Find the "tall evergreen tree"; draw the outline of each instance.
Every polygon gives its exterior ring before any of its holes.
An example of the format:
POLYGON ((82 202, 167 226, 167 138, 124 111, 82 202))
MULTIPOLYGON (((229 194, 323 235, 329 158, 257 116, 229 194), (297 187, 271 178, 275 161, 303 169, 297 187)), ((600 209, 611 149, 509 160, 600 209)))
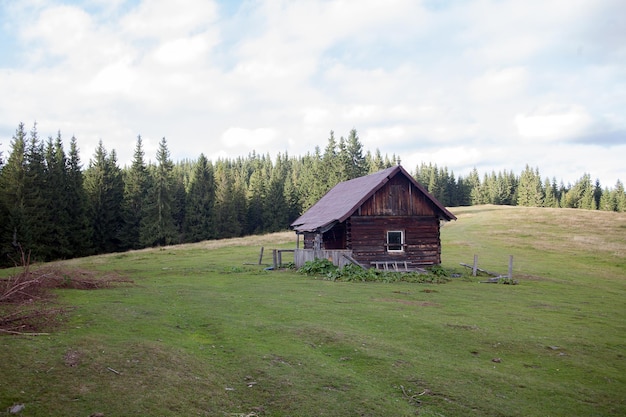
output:
POLYGON ((85 173, 84 182, 89 204, 91 227, 93 233, 92 244, 95 253, 106 253, 115 252, 123 249, 121 234, 123 225, 122 208, 124 188, 121 171, 117 164, 117 160, 115 150, 109 155, 101 140, 85 173))
POLYGON ((558 201, 556 197, 556 191, 553 187, 548 177, 546 177, 544 183, 545 194, 544 205, 546 207, 555 207, 558 201))
POLYGON ((247 227, 243 229, 249 234, 257 234, 265 231, 265 223, 264 202, 266 198, 268 178, 266 176, 266 171, 264 165, 266 161, 259 158, 255 158, 250 161, 251 168, 251 172, 247 189, 247 227))
POLYGON ((613 191, 615 195, 614 199, 615 201, 615 210, 619 212, 626 212, 626 194, 624 185, 618 178, 615 188, 613 191))
POLYGON ((594 191, 590 175, 586 173, 564 194, 564 200, 563 207, 570 208, 595 209, 594 191))
POLYGON ((26 170, 26 135, 24 124, 20 123, 10 143, 11 150, 5 166, 0 174, 0 208, 3 220, 0 225, 0 241, 2 257, 0 261, 0 265, 6 265, 18 259, 19 244, 26 250, 29 242, 24 242, 26 223, 25 200, 24 193, 26 170))
POLYGON ((23 247, 31 251, 33 259, 46 261, 50 258, 49 248, 42 239, 42 237, 52 233, 51 226, 47 220, 47 211, 48 201, 50 197, 47 191, 44 146, 43 142, 39 139, 36 122, 31 131, 25 154, 26 168, 24 180, 24 209, 25 217, 24 242, 26 243, 23 247))
POLYGON ((46 208, 44 213, 47 233, 40 237, 42 245, 46 248, 46 256, 47 260, 69 258, 74 254, 69 242, 70 226, 71 221, 68 204, 69 192, 67 173, 68 165, 62 142, 60 130, 55 140, 50 137, 47 143, 45 155, 46 161, 46 186, 43 192, 46 208))
POLYGON ((470 194, 469 203, 471 205, 479 205, 485 203, 482 196, 483 195, 482 190, 480 178, 478 171, 475 166, 470 173, 466 181, 466 184, 469 189, 469 196, 470 194))
POLYGON ((368 172, 368 167, 364 156, 363 155, 363 147, 359 140, 356 129, 352 129, 350 132, 347 140, 341 137, 339 141, 339 158, 341 170, 341 181, 352 179, 366 175, 368 172))
POLYGON ((148 191, 148 200, 144 207, 144 213, 141 220, 140 240, 143 246, 156 246, 169 245, 176 242, 177 232, 173 216, 173 196, 172 192, 173 186, 173 175, 172 177, 173 166, 165 138, 163 138, 159 143, 156 158, 157 164, 153 169, 152 176, 151 187, 148 191))
POLYGON ((306 210, 314 204, 328 191, 326 183, 324 179, 325 172, 319 147, 316 146, 314 155, 308 154, 302 158, 302 173, 297 184, 300 191, 300 204, 302 210, 306 210))
POLYGON ((143 142, 140 134, 137 138, 132 164, 129 169, 125 171, 124 180, 124 193, 123 208, 124 226, 122 239, 124 247, 130 249, 138 249, 142 247, 140 237, 141 220, 144 213, 144 205, 147 199, 148 183, 148 172, 144 157, 143 142))
POLYGON ((214 214, 215 208, 215 182, 213 165, 202 153, 196 162, 191 180, 187 201, 185 221, 185 241, 194 242, 215 238, 216 236, 215 218, 214 214))
POLYGON ((238 210, 245 209, 245 194, 243 195, 244 203, 241 202, 241 185, 236 186, 230 170, 228 170, 225 162, 218 161, 215 172, 216 176, 216 202, 215 215, 217 230, 217 237, 224 238, 240 236, 243 231, 243 224, 240 219, 238 210))
POLYGON ((460 176, 458 177, 457 184, 457 197, 458 199, 455 205, 460 206, 467 206, 471 204, 471 199, 470 195, 471 191, 471 187, 466 179, 460 176))
POLYGON ((318 199, 335 185, 344 179, 341 163, 337 147, 338 146, 334 136, 334 133, 331 129, 327 143, 327 144, 321 157, 321 161, 317 161, 312 167, 313 170, 320 171, 313 174, 317 184, 316 185, 315 189, 318 190, 319 195, 318 199))
POLYGON ((297 176, 294 166, 294 161, 291 161, 291 167, 290 171, 286 177, 284 190, 286 205, 287 203, 287 224, 290 225, 300 214, 302 208, 300 204, 300 191, 295 184, 297 176))
POLYGON ((187 199, 187 185, 189 182, 189 173, 187 170, 187 164, 176 164, 173 169, 172 194, 172 216, 176 233, 175 241, 172 243, 182 243, 184 240, 184 233, 187 199))
POLYGON ((265 232, 274 232, 287 229, 289 225, 289 219, 288 206, 285 197, 285 184, 288 173, 288 169, 286 157, 284 158, 279 154, 270 176, 265 199, 264 200, 264 216, 265 232))
POLYGON ((615 199, 615 195, 606 187, 602 193, 598 209, 604 211, 616 211, 617 206, 615 199))
POLYGON ((603 192, 599 179, 596 179, 593 191, 594 209, 598 209, 599 208, 602 195, 603 192))
POLYGON ((527 165, 526 166, 520 177, 519 184, 517 190, 517 204, 521 206, 538 207, 543 207, 544 193, 542 187, 542 183, 538 168, 534 170, 527 165))
POLYGON ((72 250, 73 256, 84 256, 90 253, 92 245, 92 230, 88 215, 88 199, 84 184, 84 177, 77 143, 77 139, 73 136, 70 141, 70 148, 66 179, 67 183, 67 208, 70 221, 68 229, 68 242, 72 250))

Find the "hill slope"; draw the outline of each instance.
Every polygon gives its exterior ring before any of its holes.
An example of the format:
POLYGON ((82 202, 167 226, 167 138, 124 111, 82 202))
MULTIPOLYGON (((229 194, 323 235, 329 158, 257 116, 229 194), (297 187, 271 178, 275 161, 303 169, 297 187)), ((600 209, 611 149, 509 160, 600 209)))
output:
POLYGON ((293 234, 268 235, 259 241, 241 239, 162 248, 68 261, 63 265, 113 272, 132 279, 137 285, 93 291, 59 290, 57 304, 72 308, 54 332, 44 337, 0 337, 0 411, 21 403, 30 416, 105 414, 110 415, 392 416, 515 416, 626 415, 626 378, 626 313, 622 305, 626 295, 626 214, 581 211, 485 206, 451 209, 459 219, 442 227, 444 267, 461 271, 460 262, 471 262, 475 253, 484 269, 506 272, 509 254, 514 256, 514 272, 520 286, 481 284, 480 279, 466 276, 440 285, 329 282, 288 271, 267 271, 250 263, 258 262, 259 247, 290 247, 293 234))

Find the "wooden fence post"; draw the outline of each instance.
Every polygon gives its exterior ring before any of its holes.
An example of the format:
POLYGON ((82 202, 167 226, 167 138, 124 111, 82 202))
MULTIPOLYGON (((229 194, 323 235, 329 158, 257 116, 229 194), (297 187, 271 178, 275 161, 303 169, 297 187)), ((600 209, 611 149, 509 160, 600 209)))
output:
POLYGON ((258 264, 261 265, 262 263, 263 254, 264 250, 264 249, 263 245, 260 250, 260 254, 258 264))
POLYGON ((512 279, 513 271, 513 255, 510 255, 509 258, 508 274, 508 278, 511 279, 512 279))
POLYGON ((475 278, 477 274, 478 262, 478 255, 475 254, 474 257, 472 272, 472 274, 475 278))
POLYGON ((277 269, 277 250, 275 249, 273 249, 273 268, 276 269, 277 269))

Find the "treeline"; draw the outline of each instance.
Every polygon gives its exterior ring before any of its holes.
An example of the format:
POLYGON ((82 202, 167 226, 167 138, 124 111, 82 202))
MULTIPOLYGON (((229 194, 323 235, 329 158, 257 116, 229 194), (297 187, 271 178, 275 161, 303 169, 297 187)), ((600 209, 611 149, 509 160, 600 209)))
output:
POLYGON ((586 173, 572 185, 557 181, 555 177, 542 179, 538 168, 532 168, 527 165, 519 176, 511 171, 485 173, 482 178, 475 167, 467 177, 455 179, 454 173, 431 164, 422 164, 416 168, 414 176, 423 185, 445 206, 458 206, 488 204, 501 205, 514 205, 536 207, 569 208, 626 212, 626 195, 623 183, 618 179, 614 188, 602 187, 599 180, 592 181, 590 174, 586 173))
MULTIPOLYGON (((141 137, 137 138, 131 166, 119 167, 115 150, 108 151, 101 141, 85 169, 82 164, 76 138, 70 138, 68 154, 60 134, 41 140, 35 125, 28 133, 20 123, 11 141, 10 152, 6 159, 0 154, 0 265, 11 265, 22 249, 31 255, 33 260, 44 261, 174 244, 271 232, 282 230, 338 182, 361 176, 392 166, 398 158, 364 150, 355 130, 337 140, 331 131, 325 148, 297 157, 279 153, 275 158, 253 152, 246 157, 210 161, 202 153, 196 160, 172 161, 165 137, 160 141, 154 162, 147 162, 141 137)), ((492 173, 481 178, 475 169, 467 178, 457 177, 446 168, 423 164, 415 169, 415 177, 445 205, 500 204, 581 208, 626 211, 626 195, 620 181, 614 189, 601 189, 598 180, 593 185, 587 173, 573 185, 556 184, 556 180, 542 181, 537 169, 526 168, 519 177, 511 173, 492 173)))

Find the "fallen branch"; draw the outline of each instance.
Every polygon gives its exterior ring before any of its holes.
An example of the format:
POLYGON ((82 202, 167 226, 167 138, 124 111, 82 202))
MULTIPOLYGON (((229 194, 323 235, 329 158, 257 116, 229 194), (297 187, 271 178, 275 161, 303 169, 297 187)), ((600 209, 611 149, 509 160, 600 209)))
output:
POLYGON ((9 334, 25 336, 43 336, 50 335, 50 333, 36 332, 22 332, 0 329, 0 332, 9 334))
POLYGON ((108 367, 107 366, 107 370, 108 370, 118 375, 120 375, 122 374, 118 371, 112 368, 108 367))

